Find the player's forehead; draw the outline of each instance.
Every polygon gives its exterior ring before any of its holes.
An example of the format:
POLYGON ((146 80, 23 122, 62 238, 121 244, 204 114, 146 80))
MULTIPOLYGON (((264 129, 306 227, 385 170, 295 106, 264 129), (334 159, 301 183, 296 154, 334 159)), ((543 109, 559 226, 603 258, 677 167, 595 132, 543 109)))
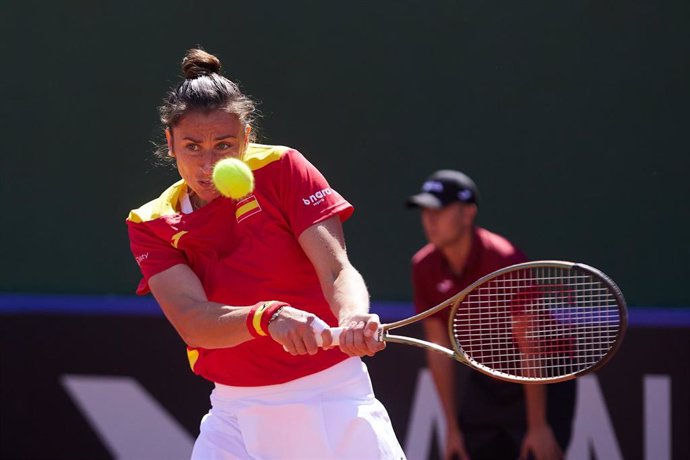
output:
POLYGON ((205 138, 210 137, 217 138, 221 136, 228 137, 238 137, 244 129, 238 115, 221 110, 214 110, 212 111, 193 111, 186 114, 175 124, 173 131, 176 137, 191 137, 196 136, 205 138))

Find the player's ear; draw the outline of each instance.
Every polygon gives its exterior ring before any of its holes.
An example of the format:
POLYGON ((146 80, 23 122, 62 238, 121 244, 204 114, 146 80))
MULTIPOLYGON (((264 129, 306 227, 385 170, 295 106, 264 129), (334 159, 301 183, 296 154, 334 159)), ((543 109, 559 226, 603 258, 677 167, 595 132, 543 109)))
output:
POLYGON ((251 129, 252 131, 251 125, 247 124, 245 127, 243 135, 244 135, 241 146, 239 154, 239 158, 244 160, 244 157, 248 147, 248 145, 250 141, 251 129))
POLYGON ((169 127, 168 126, 165 130, 165 134, 168 147, 168 156, 173 157, 175 156, 173 152, 173 146, 172 133, 169 127))
POLYGON ((247 124, 245 128, 244 139, 244 147, 246 150, 246 146, 247 148, 249 142, 252 129, 251 125, 247 124))

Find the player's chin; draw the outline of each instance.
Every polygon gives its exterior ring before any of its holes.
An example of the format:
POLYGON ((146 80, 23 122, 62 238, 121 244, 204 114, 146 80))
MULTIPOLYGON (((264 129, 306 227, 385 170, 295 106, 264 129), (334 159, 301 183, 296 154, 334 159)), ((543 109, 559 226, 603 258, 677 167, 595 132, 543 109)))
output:
POLYGON ((204 201, 209 202, 220 196, 220 194, 213 184, 207 185, 209 184, 198 184, 198 190, 195 190, 196 194, 204 201))

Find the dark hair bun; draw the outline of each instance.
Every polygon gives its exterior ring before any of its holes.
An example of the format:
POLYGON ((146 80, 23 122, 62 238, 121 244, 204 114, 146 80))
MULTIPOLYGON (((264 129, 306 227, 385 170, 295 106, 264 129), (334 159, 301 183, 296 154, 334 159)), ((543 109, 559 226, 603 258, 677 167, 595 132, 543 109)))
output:
POLYGON ((186 79, 193 79, 202 76, 220 72, 221 66, 220 60, 215 56, 201 49, 191 49, 187 51, 181 65, 183 73, 186 79))

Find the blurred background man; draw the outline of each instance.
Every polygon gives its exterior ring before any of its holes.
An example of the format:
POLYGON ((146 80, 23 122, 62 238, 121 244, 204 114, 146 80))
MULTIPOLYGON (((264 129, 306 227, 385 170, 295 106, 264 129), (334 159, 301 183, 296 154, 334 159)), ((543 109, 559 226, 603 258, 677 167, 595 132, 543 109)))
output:
MULTIPOLYGON (((440 397, 447 426, 447 433, 443 459, 513 459, 518 458, 561 459, 566 449, 570 435, 574 401, 574 382, 567 382, 548 389, 546 385, 522 385, 503 382, 465 368, 437 353, 428 351, 427 361, 440 397)), ((481 277, 506 266, 528 261, 523 252, 505 238, 476 225, 479 193, 474 181, 460 171, 441 170, 432 174, 422 185, 421 192, 408 198, 408 207, 421 209, 421 221, 428 243, 415 254, 412 260, 414 302, 417 313, 427 310, 457 293, 481 277)), ((445 309, 424 321, 423 326, 427 340, 452 348, 447 330, 449 310, 445 309)))

